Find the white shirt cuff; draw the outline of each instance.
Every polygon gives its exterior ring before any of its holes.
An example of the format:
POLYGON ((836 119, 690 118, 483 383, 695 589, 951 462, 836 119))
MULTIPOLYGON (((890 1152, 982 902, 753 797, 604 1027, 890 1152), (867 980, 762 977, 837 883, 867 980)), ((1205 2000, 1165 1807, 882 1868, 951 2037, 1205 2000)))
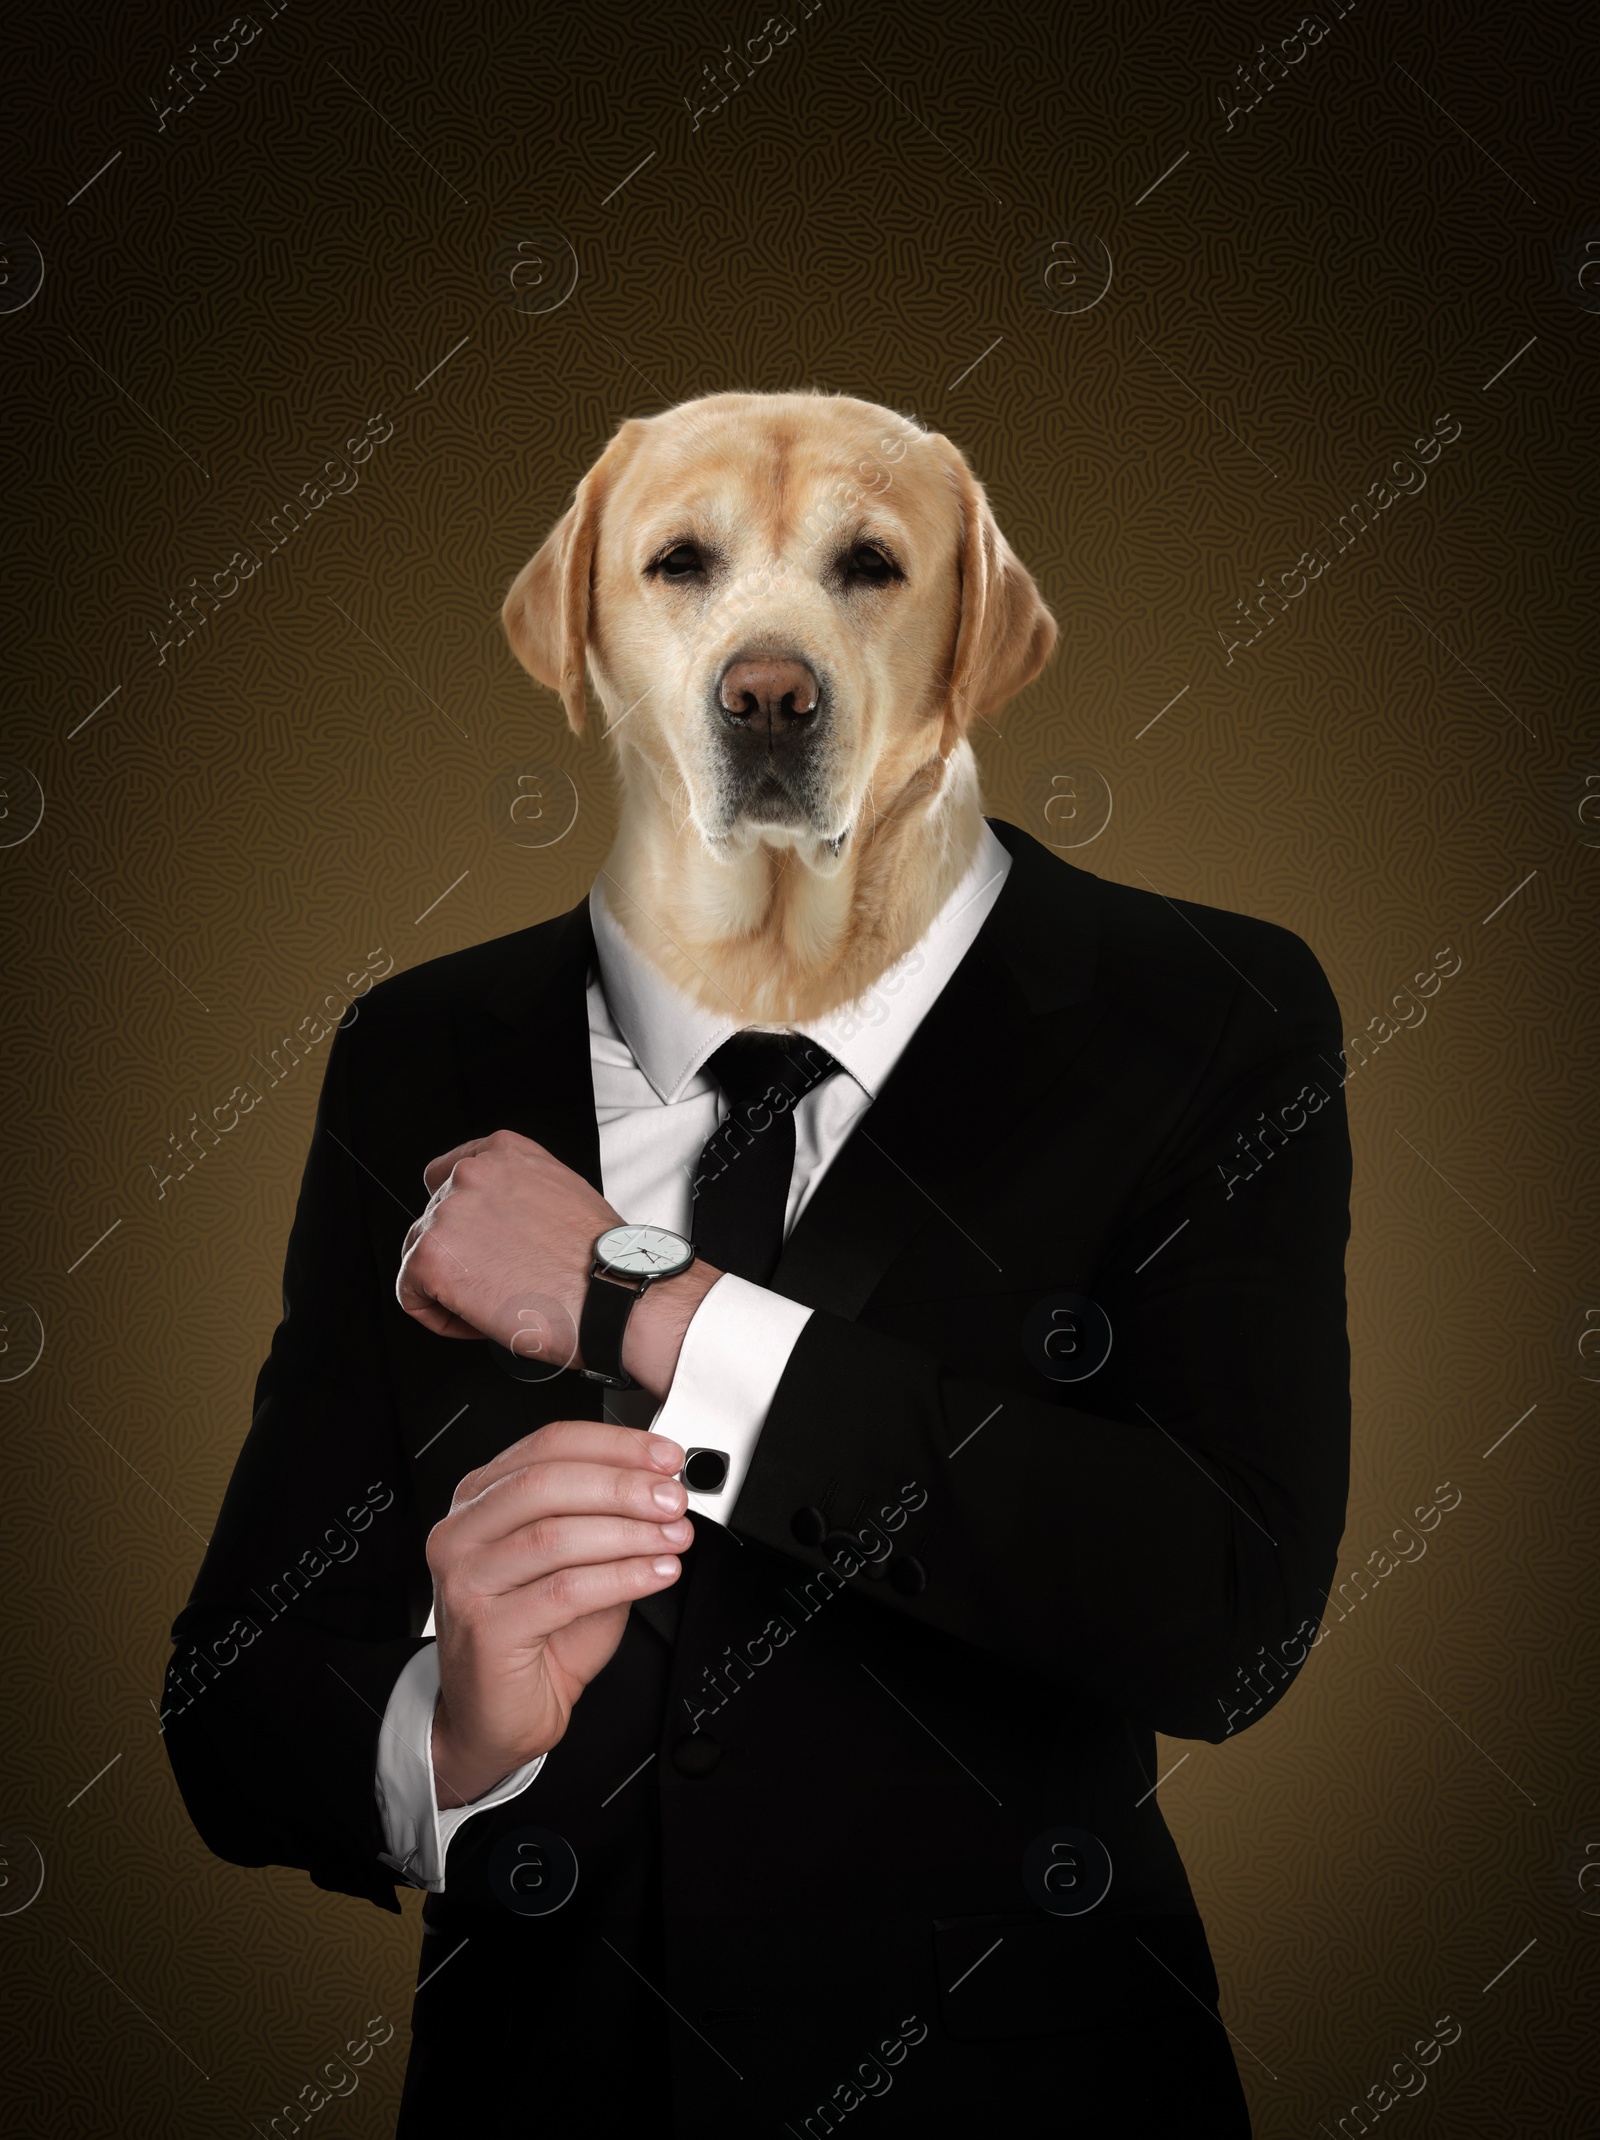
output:
POLYGON ((813 1310, 729 1273, 714 1284, 688 1324, 671 1388, 652 1424, 652 1430, 677 1442, 686 1450, 713 1449, 727 1457, 724 1483, 715 1492, 688 1491, 688 1512, 726 1525, 744 1483, 772 1401, 797 1339, 813 1310))
POLYGON ((446 1853, 454 1833, 470 1816, 513 1798, 533 1781, 547 1756, 540 1754, 469 1805, 440 1812, 431 1755, 432 1724, 440 1686, 436 1645, 430 1643, 411 1659, 398 1677, 386 1707, 376 1760, 375 1791, 387 1847, 378 1856, 411 1884, 437 1893, 444 1890, 446 1853))

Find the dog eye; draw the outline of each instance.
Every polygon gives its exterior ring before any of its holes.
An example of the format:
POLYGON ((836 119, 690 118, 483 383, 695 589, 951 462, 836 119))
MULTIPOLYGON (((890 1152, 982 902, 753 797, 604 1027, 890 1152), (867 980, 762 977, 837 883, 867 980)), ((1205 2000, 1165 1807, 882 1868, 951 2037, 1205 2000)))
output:
POLYGON ((870 544, 858 544, 844 559, 845 580, 881 587, 902 576, 897 565, 885 552, 870 544))
POLYGON ((692 543, 685 542, 676 545, 657 559, 650 569, 664 578, 671 580, 683 580, 704 572, 704 560, 698 547, 692 543))

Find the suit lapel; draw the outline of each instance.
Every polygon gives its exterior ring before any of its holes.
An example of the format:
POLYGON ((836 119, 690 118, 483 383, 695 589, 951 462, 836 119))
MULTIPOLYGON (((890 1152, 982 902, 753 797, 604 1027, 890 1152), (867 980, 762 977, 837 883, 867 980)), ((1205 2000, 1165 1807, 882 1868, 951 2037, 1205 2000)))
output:
POLYGON ((595 948, 587 900, 549 926, 548 938, 530 962, 522 939, 487 993, 484 1006, 493 1013, 497 1029, 491 1038, 481 1032, 457 1037, 458 1076, 472 1137, 506 1127, 535 1140, 597 1189, 601 1188, 599 1141, 591 1069, 586 987, 595 948))
MULTIPOLYGON (((520 944, 485 1002, 504 1031, 495 1040, 458 1043, 459 1075, 472 1136, 505 1127, 532 1138, 603 1193, 587 1007, 587 981, 595 948, 587 900, 553 925, 544 957, 530 962, 520 944)), ((670 1648, 676 1641, 682 1607, 677 1590, 633 1602, 632 1609, 670 1648)), ((602 1403, 597 1386, 562 1377, 563 1410, 599 1417, 602 1403)))
POLYGON ((987 921, 794 1227, 771 1282, 773 1289, 803 1304, 854 1319, 916 1233, 932 1224, 942 1257, 984 1286, 999 1275, 998 1244, 977 1239, 963 1224, 988 1154, 1015 1131, 1052 1088, 1101 1015, 1090 993, 1098 936, 1097 879, 1066 864, 1013 827, 990 821, 1014 862, 987 921))

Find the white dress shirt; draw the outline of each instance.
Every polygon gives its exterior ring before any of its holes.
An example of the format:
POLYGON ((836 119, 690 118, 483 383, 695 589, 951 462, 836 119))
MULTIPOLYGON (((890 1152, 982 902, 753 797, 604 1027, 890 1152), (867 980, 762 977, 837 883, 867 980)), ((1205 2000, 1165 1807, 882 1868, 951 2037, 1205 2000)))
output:
MULTIPOLYGON (((705 1064, 717 1047, 751 1021, 707 1010, 679 990, 622 929, 597 880, 589 899, 598 963, 588 986, 588 1014, 603 1193, 627 1223, 653 1223, 689 1235, 694 1174, 703 1145, 728 1111, 725 1097, 705 1064)), ((918 943, 852 1005, 793 1029, 830 1051, 842 1067, 803 1096, 794 1109, 796 1148, 785 1222, 785 1239, 981 928, 1012 864, 1009 854, 985 824, 973 862, 918 943)), ((728 1475, 716 1493, 688 1493, 690 1517, 725 1522, 737 1499, 788 1358, 811 1310, 729 1273, 713 1285, 688 1325, 671 1389, 659 1407, 646 1390, 606 1391, 606 1417, 728 1454, 728 1475)), ((439 1811, 431 1755, 432 1720, 439 1690, 436 1648, 430 1643, 401 1671, 385 1711, 374 1784, 388 1848, 382 1859, 415 1885, 442 1892, 449 1839, 465 1820, 524 1791, 549 1757, 541 1754, 466 1807, 439 1811)), ((646 943, 655 925, 640 911, 629 915, 646 943)))

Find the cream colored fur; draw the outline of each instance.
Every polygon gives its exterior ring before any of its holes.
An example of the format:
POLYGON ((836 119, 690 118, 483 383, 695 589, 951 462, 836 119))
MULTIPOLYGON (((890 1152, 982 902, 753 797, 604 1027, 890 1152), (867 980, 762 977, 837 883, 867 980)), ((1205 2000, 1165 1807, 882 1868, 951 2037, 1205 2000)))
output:
POLYGON ((1057 638, 1054 620, 999 530, 980 484, 950 441, 866 401, 809 394, 718 394, 624 425, 577 488, 573 504, 513 584, 502 611, 510 643, 532 675, 561 694, 573 730, 584 731, 587 675, 600 702, 623 787, 620 824, 603 872, 607 899, 630 936, 687 993, 750 1024, 793 1024, 853 1001, 914 944, 970 862, 981 827, 981 792, 968 732, 1037 675, 1057 638), (805 661, 828 686, 816 807, 803 823, 753 823, 733 813, 714 707, 716 682, 732 658, 783 654, 805 661), (878 542, 905 574, 886 588, 845 583, 840 564, 858 544, 878 542), (695 586, 668 583, 648 569, 671 543, 693 541, 713 563, 695 586))

